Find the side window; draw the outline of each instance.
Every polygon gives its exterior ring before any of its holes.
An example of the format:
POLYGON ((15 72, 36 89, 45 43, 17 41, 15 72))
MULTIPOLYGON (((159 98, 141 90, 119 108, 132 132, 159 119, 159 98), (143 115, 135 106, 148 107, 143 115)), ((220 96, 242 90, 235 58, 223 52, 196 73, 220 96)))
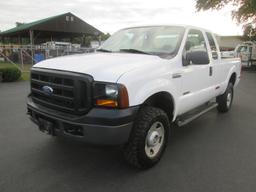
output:
POLYGON ((239 47, 237 52, 239 53, 243 52, 247 52, 247 46, 241 46, 239 47))
POLYGON ((207 51, 205 41, 203 34, 200 30, 190 30, 188 34, 186 44, 186 48, 185 46, 186 51, 197 50, 207 51))
POLYGON ((182 58, 184 67, 185 66, 191 64, 209 64, 209 59, 207 50, 206 45, 205 39, 203 34, 202 31, 194 29, 191 29, 188 34, 185 46, 183 53, 183 58, 182 58))
POLYGON ((210 46, 212 54, 212 58, 215 60, 219 58, 218 57, 217 47, 213 37, 211 33, 207 32, 206 31, 206 35, 208 39, 210 46))

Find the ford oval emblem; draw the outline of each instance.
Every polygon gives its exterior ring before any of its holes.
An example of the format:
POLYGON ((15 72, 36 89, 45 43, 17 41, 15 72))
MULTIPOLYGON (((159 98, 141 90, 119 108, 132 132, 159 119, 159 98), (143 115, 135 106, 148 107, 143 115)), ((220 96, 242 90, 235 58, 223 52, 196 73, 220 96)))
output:
POLYGON ((48 95, 52 95, 53 93, 53 88, 49 86, 43 86, 42 89, 43 92, 48 95))

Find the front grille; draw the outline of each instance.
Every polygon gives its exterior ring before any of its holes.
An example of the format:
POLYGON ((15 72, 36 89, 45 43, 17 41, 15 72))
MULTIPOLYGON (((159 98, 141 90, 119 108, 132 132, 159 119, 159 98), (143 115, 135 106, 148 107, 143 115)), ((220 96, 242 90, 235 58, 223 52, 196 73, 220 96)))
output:
POLYGON ((74 114, 83 114, 87 112, 91 106, 91 87, 92 77, 88 75, 85 75, 63 71, 57 71, 42 69, 33 69, 31 72, 31 88, 32 98, 34 102, 52 109, 74 114), (54 92, 48 93, 42 89, 46 86, 50 87, 54 92))

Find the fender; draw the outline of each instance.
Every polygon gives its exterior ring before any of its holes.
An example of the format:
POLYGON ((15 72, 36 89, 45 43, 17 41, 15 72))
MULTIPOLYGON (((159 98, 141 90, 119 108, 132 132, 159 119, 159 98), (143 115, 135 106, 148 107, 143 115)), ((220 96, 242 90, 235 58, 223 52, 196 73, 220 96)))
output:
POLYGON ((177 104, 178 95, 179 91, 176 83, 167 78, 163 78, 159 79, 160 78, 156 79, 151 79, 150 81, 146 81, 143 83, 137 83, 137 85, 136 86, 131 84, 126 84, 129 94, 129 101, 131 106, 141 105, 142 104, 150 97, 158 93, 163 92, 169 93, 172 98, 174 110, 173 113, 173 117, 175 120, 177 108, 176 104, 177 104))
POLYGON ((226 79, 224 82, 224 87, 226 88, 222 91, 221 95, 222 94, 225 92, 228 85, 230 79, 233 73, 235 73, 238 78, 237 67, 236 65, 233 65, 230 69, 226 79))

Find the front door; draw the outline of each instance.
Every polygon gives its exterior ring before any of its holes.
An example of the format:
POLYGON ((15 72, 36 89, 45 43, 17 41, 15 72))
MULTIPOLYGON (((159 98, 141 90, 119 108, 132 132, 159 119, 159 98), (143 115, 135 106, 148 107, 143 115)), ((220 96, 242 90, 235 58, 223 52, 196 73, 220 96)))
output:
MULTIPOLYGON (((184 113, 208 101, 210 97, 210 89, 209 91, 210 83, 210 78, 212 70, 210 66, 210 62, 201 64, 196 64, 190 63, 189 65, 183 66, 182 73, 182 88, 180 104, 179 111, 179 115, 184 113)), ((202 51, 207 52, 206 43, 205 37, 202 31, 193 29, 191 29, 188 34, 186 42, 183 53, 183 62, 185 61, 186 55, 189 51, 198 50, 202 51)))

